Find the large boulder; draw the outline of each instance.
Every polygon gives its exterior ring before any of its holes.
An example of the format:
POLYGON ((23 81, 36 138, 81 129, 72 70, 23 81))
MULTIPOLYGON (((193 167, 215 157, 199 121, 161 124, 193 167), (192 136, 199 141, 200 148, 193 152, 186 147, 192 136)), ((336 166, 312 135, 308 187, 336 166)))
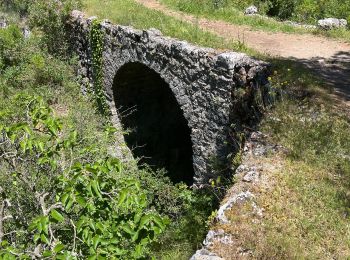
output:
POLYGON ((318 27, 323 30, 329 30, 339 28, 345 28, 347 25, 347 21, 344 19, 331 18, 327 18, 318 21, 318 27))
POLYGON ((256 6, 252 5, 253 6, 249 6, 245 11, 244 14, 247 15, 254 15, 258 14, 258 8, 256 6))

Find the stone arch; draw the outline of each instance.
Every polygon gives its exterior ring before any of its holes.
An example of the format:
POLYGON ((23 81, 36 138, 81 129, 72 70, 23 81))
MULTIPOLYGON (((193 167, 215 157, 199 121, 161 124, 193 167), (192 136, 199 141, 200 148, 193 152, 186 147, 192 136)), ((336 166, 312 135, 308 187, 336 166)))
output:
MULTIPOLYGON (((140 63, 157 73, 168 85, 177 101, 177 107, 180 107, 191 131, 192 150, 193 152, 194 184, 199 187, 216 177, 230 171, 230 159, 234 154, 232 140, 232 132, 241 115, 249 115, 256 112, 259 107, 255 100, 260 99, 266 100, 269 86, 267 80, 270 72, 268 64, 253 59, 241 53, 225 52, 219 52, 213 49, 203 48, 181 41, 164 36, 158 31, 154 29, 146 30, 138 30, 127 26, 115 25, 105 20, 100 23, 104 37, 102 59, 103 80, 106 100, 110 107, 111 113, 111 120, 116 127, 120 128, 120 119, 116 109, 116 94, 113 87, 116 73, 126 65, 130 63, 140 63)), ((76 51, 79 57, 78 73, 81 77, 81 85, 84 92, 94 84, 94 67, 92 63, 91 32, 92 18, 87 18, 80 11, 74 11, 69 24, 72 46, 76 51)), ((112 154, 125 159, 124 147, 125 141, 122 135, 116 134, 116 148, 112 154)))
POLYGON ((178 182, 182 181, 192 185, 194 176, 192 143, 191 136, 191 130, 179 103, 169 84, 163 79, 159 73, 147 66, 139 62, 128 62, 120 67, 116 73, 113 82, 113 100, 117 111, 118 117, 124 129, 130 130, 124 137, 127 145, 135 157, 140 158, 139 162, 141 165, 145 163, 149 165, 154 169, 165 168, 173 182, 178 182))

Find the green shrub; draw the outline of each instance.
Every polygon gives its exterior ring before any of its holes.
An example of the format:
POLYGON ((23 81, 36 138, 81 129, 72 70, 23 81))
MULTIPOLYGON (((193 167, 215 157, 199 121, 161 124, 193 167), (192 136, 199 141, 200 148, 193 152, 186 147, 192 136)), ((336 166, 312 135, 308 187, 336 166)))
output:
POLYGON ((293 16, 295 9, 298 0, 284 1, 286 0, 270 0, 270 8, 267 13, 269 15, 276 16, 280 18, 281 19, 288 19, 293 16))
POLYGON ((59 258, 76 256, 98 258, 138 259, 148 255, 150 244, 163 232, 168 220, 149 208, 149 200, 140 182, 132 176, 118 159, 109 158, 89 163, 82 163, 74 159, 74 154, 83 152, 76 149, 79 138, 78 133, 71 129, 69 135, 63 136, 62 123, 52 115, 52 110, 46 106, 41 98, 29 97, 23 97, 27 110, 27 120, 9 125, 0 125, 1 138, 2 142, 0 149, 1 156, 2 180, 0 190, 2 194, 1 204, 6 207, 6 213, 13 217, 6 219, 0 218, 1 225, 5 224, 5 232, 0 232, 0 256, 5 258, 17 256, 28 257, 34 254, 38 257, 55 257, 59 258), (12 231, 16 231, 17 235, 9 235, 12 231), (5 181, 5 175, 12 174, 5 181), (23 194, 21 198, 15 198, 19 194, 23 194))
POLYGON ((54 0, 37 0, 32 3, 29 7, 29 18, 31 26, 40 28, 44 33, 44 41, 47 47, 49 52, 57 57, 66 57, 68 49, 67 34, 65 23, 70 13, 74 9, 78 9, 82 6, 79 0, 62 0, 58 1, 54 0))
MULTIPOLYGON (((163 171, 154 172, 146 168, 138 169, 135 162, 131 161, 123 166, 121 170, 117 167, 108 168, 112 159, 106 159, 106 155, 114 143, 113 132, 107 120, 98 113, 88 98, 79 95, 79 87, 76 83, 72 67, 41 49, 41 40, 34 34, 30 39, 24 40, 20 38, 3 45, 3 50, 7 53, 11 53, 13 62, 7 64, 0 76, 0 123, 2 130, 0 149, 1 156, 6 152, 17 153, 15 166, 9 164, 5 157, 0 157, 0 183, 2 195, 12 206, 6 208, 6 213, 16 216, 16 221, 12 220, 6 221, 4 228, 7 234, 0 248, 0 258, 14 256, 11 252, 24 256, 26 251, 33 252, 37 246, 41 245, 40 256, 50 258, 60 255, 69 258, 73 243, 74 227, 71 222, 75 225, 79 242, 76 242, 76 250, 81 250, 83 257, 101 253, 107 247, 109 256, 120 254, 118 258, 132 259, 144 255, 162 256, 179 248, 187 248, 180 254, 189 257, 205 235, 207 218, 218 202, 209 194, 191 190, 185 184, 174 185, 163 171), (38 196, 48 193, 44 200, 47 209, 63 200, 69 190, 74 190, 90 201, 92 206, 109 208, 118 212, 118 219, 113 219, 116 215, 97 215, 74 200, 68 209, 60 207, 45 216, 38 201, 38 196), (96 179, 116 185, 102 188, 103 193, 116 192, 115 201, 105 194, 101 194, 103 199, 93 191, 79 190, 81 186, 71 177, 76 176, 86 184, 96 179), (110 222, 118 223, 116 233, 106 233, 100 234, 100 230, 86 230, 87 226, 78 231, 78 223, 83 211, 86 217, 104 225, 105 230, 111 230, 110 222), (132 209, 117 203, 122 188, 131 189, 129 198, 133 204, 132 209), (139 223, 130 229, 124 225, 131 224, 130 220, 141 214, 147 222, 142 229, 139 223), (90 238, 103 241, 95 248, 90 238), (55 239, 45 232, 46 227, 52 230, 55 239), (119 240, 119 247, 115 246, 111 236, 119 240), (41 95, 42 99, 32 98, 41 95), (137 240, 136 233, 141 233, 137 240), (53 105, 51 110, 47 104, 53 105), (107 236, 111 244, 106 242, 107 236), (10 233, 16 230, 16 235, 10 233), (40 120, 45 122, 37 124, 40 120), (6 140, 6 144, 1 141, 6 140)), ((12 28, 3 31, 6 35, 12 28)), ((0 198, 0 204, 5 201, 0 198)), ((69 201, 64 201, 66 207, 69 201)))
POLYGON ((18 26, 13 25, 11 25, 5 29, 1 29, 0 32, 0 71, 4 69, 7 66, 13 65, 17 62, 16 51, 17 47, 19 46, 23 39, 23 37, 21 31, 18 26))
POLYGON ((30 0, 2 0, 0 4, 0 7, 6 10, 8 10, 18 12, 22 16, 26 15, 28 11, 28 9, 32 1, 30 0))
POLYGON ((0 120, 1 141, 0 150, 2 157, 0 161, 0 189, 2 196, 0 203, 6 206, 6 214, 14 217, 3 222, 5 234, 0 240, 0 257, 11 259, 15 256, 28 257, 35 253, 38 258, 50 257, 74 259, 74 256, 85 257, 100 257, 124 259, 139 259, 153 254, 160 255, 163 250, 185 244, 190 246, 186 253, 190 254, 202 240, 205 234, 207 217, 216 205, 216 201, 204 190, 192 191, 184 184, 174 185, 161 173, 154 173, 146 169, 138 170, 133 163, 125 165, 115 158, 90 157, 91 150, 81 145, 84 137, 74 129, 65 130, 63 122, 52 115, 53 111, 40 98, 18 94, 11 102, 15 102, 22 113, 16 111, 0 110, 2 117, 16 119, 10 124, 0 120), (173 221, 168 230, 164 229, 169 223, 169 217, 173 221))

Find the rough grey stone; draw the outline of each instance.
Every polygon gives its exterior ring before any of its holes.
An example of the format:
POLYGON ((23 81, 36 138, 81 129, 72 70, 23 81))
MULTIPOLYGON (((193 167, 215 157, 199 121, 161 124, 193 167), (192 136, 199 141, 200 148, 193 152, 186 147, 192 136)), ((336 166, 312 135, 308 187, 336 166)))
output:
POLYGON ((224 259, 209 251, 205 249, 200 249, 202 250, 198 250, 190 259, 191 260, 224 260, 224 259))
POLYGON ((28 29, 30 28, 24 27, 22 30, 23 35, 25 39, 28 39, 30 37, 31 33, 32 32, 28 29))
POLYGON ((220 229, 216 231, 214 230, 210 230, 207 235, 205 240, 203 241, 203 245, 207 248, 212 246, 215 243, 213 242, 218 242, 222 244, 231 244, 233 243, 233 239, 231 235, 226 234, 224 230, 220 229))
POLYGON ((5 29, 8 25, 7 20, 5 18, 1 18, 0 16, 0 29, 5 29))
POLYGON ((216 219, 223 224, 227 224, 230 223, 225 214, 226 211, 231 209, 235 204, 240 204, 245 202, 253 198, 254 198, 254 196, 251 192, 247 191, 248 192, 243 192, 235 195, 229 199, 226 203, 219 208, 216 219))
POLYGON ((243 181, 248 182, 257 182, 259 180, 260 174, 259 172, 255 170, 253 170, 249 171, 243 178, 243 181))
POLYGON ((258 8, 256 6, 252 5, 253 6, 249 6, 248 9, 247 7, 244 13, 246 15, 254 15, 258 13, 258 8))
POLYGON ((339 28, 345 28, 347 25, 347 20, 343 19, 331 18, 327 18, 318 21, 318 27, 321 29, 325 30, 329 30, 339 28))
MULTIPOLYGON (((210 48, 204 48, 195 46, 186 42, 162 36, 161 32, 155 29, 141 31, 127 26, 114 25, 104 20, 101 24, 101 29, 104 33, 103 67, 105 94, 112 113, 112 120, 115 124, 120 126, 119 116, 116 107, 113 88, 114 79, 117 73, 124 65, 135 62, 140 63, 155 71, 169 86, 182 110, 191 130, 191 135, 193 154, 193 165, 195 173, 194 182, 199 186, 206 183, 214 176, 213 159, 226 163, 231 148, 227 140, 230 129, 232 111, 234 102, 232 94, 236 87, 251 89, 252 85, 257 87, 250 93, 252 101, 256 95, 261 95, 261 91, 268 82, 269 64, 253 59, 242 53, 227 52, 219 53, 210 48)), ((96 17, 86 19, 83 13, 73 10, 69 23, 73 47, 77 52, 79 59, 80 73, 83 90, 89 86, 88 82, 93 83, 93 70, 91 62, 91 56, 90 35, 91 23, 96 17)), ((251 105, 250 100, 245 98, 243 102, 250 104, 241 106, 254 110, 251 105)))

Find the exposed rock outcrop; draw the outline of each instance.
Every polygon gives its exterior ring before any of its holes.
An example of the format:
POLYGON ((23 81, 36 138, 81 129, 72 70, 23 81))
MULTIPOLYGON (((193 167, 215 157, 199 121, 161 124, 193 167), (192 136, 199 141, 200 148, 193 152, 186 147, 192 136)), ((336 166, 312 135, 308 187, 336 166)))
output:
POLYGON ((7 27, 8 25, 8 23, 6 19, 2 17, 0 17, 0 29, 3 29, 7 27))
POLYGON ((346 28, 347 24, 347 20, 343 19, 331 18, 327 18, 318 21, 318 27, 323 30, 329 30, 339 28, 346 28))
POLYGON ((253 6, 249 6, 248 9, 247 7, 244 13, 246 15, 254 15, 258 14, 258 8, 256 6, 252 5, 253 6))

